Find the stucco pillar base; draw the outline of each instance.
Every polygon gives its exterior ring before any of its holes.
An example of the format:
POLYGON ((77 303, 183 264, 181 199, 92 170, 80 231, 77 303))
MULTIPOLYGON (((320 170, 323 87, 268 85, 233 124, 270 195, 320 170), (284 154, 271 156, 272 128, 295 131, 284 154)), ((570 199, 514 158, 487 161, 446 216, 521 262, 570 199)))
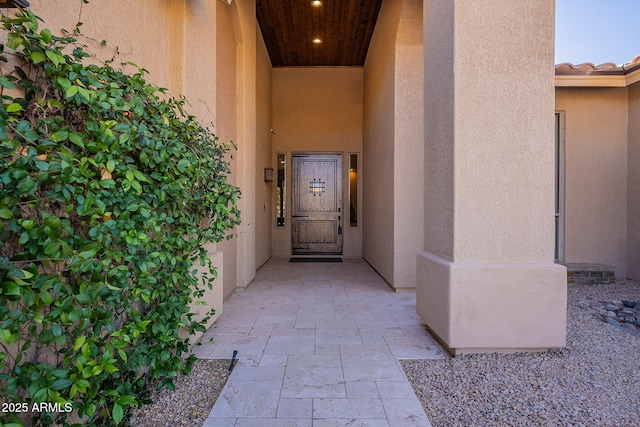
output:
POLYGON ((462 263, 452 262, 426 252, 422 252, 418 254, 417 281, 417 312, 429 328, 449 351, 455 355, 471 353, 533 351, 566 346, 566 309, 567 299, 566 268, 552 263, 462 263))

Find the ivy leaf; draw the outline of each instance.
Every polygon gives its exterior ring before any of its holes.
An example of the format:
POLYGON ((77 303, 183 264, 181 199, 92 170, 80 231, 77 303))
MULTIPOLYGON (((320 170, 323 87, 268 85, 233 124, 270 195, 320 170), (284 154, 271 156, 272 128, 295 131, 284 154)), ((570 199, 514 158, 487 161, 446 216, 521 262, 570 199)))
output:
POLYGON ((48 291, 43 289, 40 293, 40 297, 44 304, 47 305, 51 305, 55 300, 54 296, 48 291))
POLYGON ((44 253, 50 257, 54 258, 58 257, 61 246, 60 242, 56 241, 53 241, 44 246, 44 253))
POLYGON ((68 87, 67 87, 65 91, 65 97, 66 99, 70 99, 71 98, 77 94, 79 89, 78 86, 72 85, 68 87))
POLYGON ((57 66, 64 62, 64 57, 50 50, 46 50, 45 53, 48 58, 57 66))
POLYGON ((118 424, 122 421, 124 413, 122 407, 117 403, 115 403, 113 408, 112 415, 113 419, 116 424, 118 424))
POLYGON ((55 391, 59 391, 63 390, 73 384, 73 381, 65 378, 61 378, 56 380, 51 383, 51 389, 55 391))
POLYGON ((80 350, 79 349, 85 344, 86 340, 86 336, 82 335, 78 337, 75 339, 73 347, 74 351, 80 350))
POLYGON ((83 140, 82 135, 76 132, 71 132, 68 137, 71 142, 80 147, 83 148, 85 147, 83 140))
POLYGON ((5 207, 6 208, 0 208, 0 218, 5 219, 9 219, 13 218, 13 212, 9 209, 5 207))
POLYGON ((27 177, 19 181, 18 186, 17 184, 16 188, 19 194, 22 194, 27 193, 32 190, 35 186, 37 182, 30 177, 28 175, 27 177))
POLYGON ((13 33, 9 33, 9 35, 7 45, 10 49, 15 50, 21 45, 23 44, 24 40, 20 35, 13 33))
POLYGON ((52 136, 53 141, 57 142, 61 142, 66 141, 69 137, 69 132, 65 130, 61 130, 59 131, 54 133, 52 136))
POLYGON ((46 60, 46 58, 45 54, 39 51, 33 51, 30 56, 34 63, 37 64, 46 60))
POLYGON ((22 111, 23 107, 19 104, 17 103, 10 103, 6 108, 6 112, 8 113, 12 113, 22 111))
POLYGON ((71 85, 71 81, 67 78, 62 76, 58 76, 57 79, 58 84, 65 90, 69 88, 71 85))
POLYGON ((52 39, 52 34, 50 30, 48 29, 43 29, 40 34, 43 42, 45 43, 49 43, 52 39))
POLYGON ((0 85, 8 89, 14 89, 15 87, 11 81, 7 76, 0 76, 0 85))
POLYGON ((21 290, 20 286, 16 283, 12 281, 7 281, 9 282, 3 282, 2 285, 2 294, 7 295, 15 295, 13 296, 21 295, 21 290))
POLYGON ((10 330, 0 328, 0 340, 4 341, 5 343, 9 344, 13 343, 14 340, 13 335, 10 330))

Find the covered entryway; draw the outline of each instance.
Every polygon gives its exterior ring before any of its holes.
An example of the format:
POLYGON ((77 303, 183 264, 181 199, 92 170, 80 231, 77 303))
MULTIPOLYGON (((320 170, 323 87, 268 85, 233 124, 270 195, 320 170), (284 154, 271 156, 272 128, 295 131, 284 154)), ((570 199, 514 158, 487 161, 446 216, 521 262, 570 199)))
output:
POLYGON ((294 154, 293 158, 292 231, 292 253, 297 254, 342 254, 342 248, 342 154, 294 154))

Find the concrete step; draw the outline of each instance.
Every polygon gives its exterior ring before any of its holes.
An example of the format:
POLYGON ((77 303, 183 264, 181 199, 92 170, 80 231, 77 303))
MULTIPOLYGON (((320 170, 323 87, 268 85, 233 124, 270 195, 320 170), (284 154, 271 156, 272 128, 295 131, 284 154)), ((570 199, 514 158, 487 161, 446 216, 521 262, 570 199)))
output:
POLYGON ((615 267, 601 264, 575 263, 562 264, 567 268, 567 281, 571 283, 598 284, 606 284, 615 282, 615 267))

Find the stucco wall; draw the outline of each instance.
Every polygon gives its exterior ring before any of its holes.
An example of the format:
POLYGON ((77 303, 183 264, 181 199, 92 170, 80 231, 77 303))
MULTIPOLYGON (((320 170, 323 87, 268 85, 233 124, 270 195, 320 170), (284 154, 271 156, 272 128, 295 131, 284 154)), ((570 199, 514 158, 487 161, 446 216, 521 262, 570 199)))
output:
POLYGON ((257 57, 256 61, 257 71, 256 75, 257 83, 256 146, 256 266, 260 266, 271 257, 272 235, 273 224, 275 223, 275 197, 274 193, 275 183, 264 182, 263 170, 267 167, 276 167, 272 153, 272 135, 270 130, 272 126, 272 70, 271 65, 261 33, 257 29, 256 34, 257 57))
MULTIPOLYGON (((215 131, 221 141, 233 141, 239 145, 238 136, 237 95, 238 89, 237 74, 237 46, 238 42, 234 29, 234 22, 237 18, 236 4, 228 5, 222 2, 215 2, 217 10, 215 25, 217 35, 216 44, 216 51, 217 61, 215 71, 216 81, 215 81, 217 97, 215 131)), ((236 255, 238 243, 236 238, 218 243, 218 249, 223 252, 223 268, 224 272, 223 281, 225 300, 236 289, 238 269, 236 255)), ((235 185, 239 185, 238 162, 240 153, 233 151, 228 156, 231 168, 230 182, 235 185)))
MULTIPOLYGON (((43 28, 49 28, 58 35, 62 28, 72 32, 78 19, 83 22, 82 31, 92 52, 104 59, 112 58, 117 47, 123 62, 131 61, 148 70, 150 79, 156 84, 180 93, 183 87, 174 87, 182 79, 177 74, 183 70, 183 46, 185 3, 178 2, 171 4, 158 0, 152 0, 141 2, 133 2, 126 0, 116 0, 107 2, 97 1, 87 4, 65 0, 32 0, 30 9, 44 20, 43 28), (172 62, 166 61, 169 52, 176 60, 172 62), (107 47, 98 46, 101 40, 107 41, 107 47)), ((197 7, 206 0, 198 0, 193 2, 197 7)))
POLYGON ((628 151, 628 174, 627 193, 628 201, 627 234, 628 238, 627 277, 640 281, 640 166, 640 123, 640 82, 629 87, 628 97, 629 101, 628 151))
POLYGON ((425 67, 424 94, 425 110, 425 169, 424 192, 425 201, 424 238, 424 248, 426 252, 448 260, 453 260, 454 194, 454 179, 453 170, 455 118, 454 109, 455 92, 454 75, 454 6, 452 2, 424 1, 423 8, 424 13, 425 67))
MULTIPOLYGON (((238 80, 236 97, 237 101, 238 127, 238 156, 237 185, 243 190, 243 196, 239 201, 239 206, 242 212, 242 224, 238 227, 235 239, 238 245, 236 253, 237 271, 236 286, 245 287, 254 279, 256 271, 256 142, 257 135, 256 122, 256 69, 256 9, 255 0, 234 0, 231 4, 235 9, 234 30, 236 34, 237 48, 237 67, 236 71, 238 80)), ((224 5, 226 1, 218 2, 224 5)))
MULTIPOLYGON (((273 79, 273 127, 276 131, 272 138, 273 152, 287 152, 287 181, 291 179, 291 152, 344 152, 343 213, 348 205, 348 152, 362 152, 362 135, 363 73, 361 68, 275 68, 272 73, 273 79)), ((291 213, 289 208, 286 213, 285 227, 278 227, 274 232, 274 256, 291 256, 291 213)), ((349 227, 346 223, 343 229, 343 239, 344 243, 343 256, 361 256, 361 227, 349 227)), ((287 197, 286 206, 291 206, 291 185, 286 189, 287 197)), ((275 186, 272 199, 275 200, 275 186)))
POLYGON ((422 0, 403 0, 396 40, 395 67, 396 71, 395 82, 394 173, 394 271, 392 284, 396 289, 407 288, 415 288, 417 271, 416 262, 416 254, 423 250, 424 216, 424 202, 422 190, 418 187, 424 180, 424 104, 423 83, 424 82, 422 0))
POLYGON ((456 75, 455 98, 457 119, 455 129, 455 208, 454 257, 456 261, 553 262, 554 223, 553 218, 554 194, 553 95, 553 54, 553 1, 514 2, 505 7, 497 0, 467 1, 457 0, 454 45, 456 57, 456 75), (482 24, 490 16, 492 26, 482 24))
POLYGON ((369 48, 364 68, 364 94, 363 191, 363 256, 387 282, 392 283, 394 279, 394 208, 395 202, 394 181, 395 151, 394 143, 395 137, 395 48, 396 34, 401 12, 402 1, 387 1, 382 3, 374 33, 369 48))
POLYGON ((364 257, 395 289, 414 288, 416 283, 416 254, 423 249, 423 237, 424 205, 421 187, 424 173, 423 102, 423 78, 422 2, 418 0, 383 1, 365 65, 365 119, 364 124, 365 142, 363 200, 363 220, 365 231, 364 257))
POLYGON ((556 111, 564 111, 565 131, 565 169, 564 262, 569 263, 599 263, 615 266, 617 276, 626 277, 627 225, 627 163, 628 97, 626 88, 556 88, 556 111))

